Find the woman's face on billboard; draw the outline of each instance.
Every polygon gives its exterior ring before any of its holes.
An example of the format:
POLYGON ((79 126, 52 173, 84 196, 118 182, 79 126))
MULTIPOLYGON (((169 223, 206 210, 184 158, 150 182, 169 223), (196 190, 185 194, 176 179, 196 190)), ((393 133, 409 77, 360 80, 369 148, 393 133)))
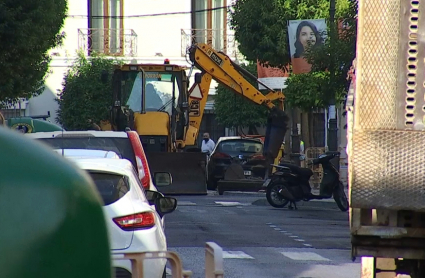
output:
POLYGON ((304 48, 308 47, 308 45, 314 45, 316 42, 316 38, 315 34, 312 29, 308 26, 304 26, 301 30, 300 32, 299 39, 304 48))

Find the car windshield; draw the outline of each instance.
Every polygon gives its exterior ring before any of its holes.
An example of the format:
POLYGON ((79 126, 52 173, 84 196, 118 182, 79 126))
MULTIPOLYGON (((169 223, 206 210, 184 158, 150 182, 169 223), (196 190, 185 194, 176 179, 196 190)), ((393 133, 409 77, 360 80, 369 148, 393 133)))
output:
MULTIPOLYGON (((146 72, 145 75, 146 79, 145 90, 145 109, 148 111, 153 111, 160 110, 168 112, 171 116, 173 106, 175 109, 178 105, 179 91, 179 87, 177 73, 169 72, 146 72)), ((141 72, 126 72, 123 76, 123 81, 122 83, 126 105, 135 112, 140 112, 142 107, 142 94, 143 76, 141 72)))
POLYGON ((124 176, 111 173, 105 173, 90 171, 88 171, 96 186, 98 191, 101 196, 105 206, 109 205, 117 201, 123 197, 130 189, 127 180, 124 176))
POLYGON ((253 140, 237 139, 233 139, 235 140, 227 140, 220 142, 217 148, 218 153, 219 152, 224 153, 231 155, 242 154, 249 154, 262 153, 263 149, 263 144, 260 142, 253 140))
POLYGON ((95 150, 112 151, 119 155, 120 157, 128 160, 132 162, 133 166, 137 167, 135 159, 135 155, 129 139, 127 138, 101 137, 93 137, 89 136, 85 137, 80 136, 78 137, 66 137, 44 138, 37 139, 45 143, 54 149, 86 149, 95 150))

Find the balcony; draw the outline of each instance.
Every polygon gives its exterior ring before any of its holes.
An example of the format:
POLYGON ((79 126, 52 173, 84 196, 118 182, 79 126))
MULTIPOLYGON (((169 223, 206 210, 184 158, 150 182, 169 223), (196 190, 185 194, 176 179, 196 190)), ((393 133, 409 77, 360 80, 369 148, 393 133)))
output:
POLYGON ((83 51, 88 55, 94 52, 104 54, 110 56, 137 56, 137 35, 133 29, 104 29, 90 28, 88 29, 78 29, 78 48, 83 51))
POLYGON ((181 53, 182 57, 186 56, 186 51, 188 47, 195 43, 205 43, 213 47, 216 51, 221 51, 227 55, 232 59, 237 59, 241 60, 242 56, 238 49, 238 45, 233 34, 227 34, 228 30, 218 29, 181 29, 181 53))

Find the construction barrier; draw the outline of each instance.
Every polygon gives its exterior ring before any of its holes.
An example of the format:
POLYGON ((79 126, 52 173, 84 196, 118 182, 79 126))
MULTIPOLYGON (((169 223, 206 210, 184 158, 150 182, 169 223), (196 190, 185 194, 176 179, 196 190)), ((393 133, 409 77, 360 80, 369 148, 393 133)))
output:
MULTIPOLYGON (((193 274, 192 271, 187 270, 183 270, 181 259, 176 252, 168 251, 159 251, 155 252, 148 252, 126 253, 115 253, 111 256, 113 260, 130 260, 132 267, 132 278, 151 278, 149 277, 144 277, 144 271, 143 261, 147 259, 166 259, 170 264, 172 278, 191 278, 193 274)), ((206 242, 205 253, 205 278, 224 278, 223 255, 222 247, 213 242, 206 242)))
POLYGON ((215 243, 213 242, 208 242, 206 243, 205 254, 205 277, 208 278, 224 278, 223 255, 222 248, 215 243))

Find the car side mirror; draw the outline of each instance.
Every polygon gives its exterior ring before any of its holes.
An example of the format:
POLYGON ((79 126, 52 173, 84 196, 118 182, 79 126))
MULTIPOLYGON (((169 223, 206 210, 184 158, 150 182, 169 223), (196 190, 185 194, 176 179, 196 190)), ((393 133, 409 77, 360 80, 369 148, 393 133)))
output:
POLYGON ((145 190, 145 194, 148 201, 150 205, 155 205, 155 200, 161 198, 165 196, 161 193, 157 191, 147 190, 145 190))
POLYGON ((176 209, 177 205, 177 199, 169 197, 160 197, 155 200, 155 204, 156 210, 160 215, 161 217, 166 214, 173 212, 176 209))
POLYGON ((172 177, 170 173, 168 172, 155 172, 154 175, 154 181, 156 186, 168 186, 172 184, 172 177))

